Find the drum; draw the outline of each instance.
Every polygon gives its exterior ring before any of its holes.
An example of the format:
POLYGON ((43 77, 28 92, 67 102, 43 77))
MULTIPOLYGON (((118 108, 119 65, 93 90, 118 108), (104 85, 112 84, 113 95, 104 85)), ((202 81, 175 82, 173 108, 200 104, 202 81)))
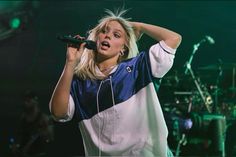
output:
POLYGON ((226 117, 223 115, 218 114, 214 114, 202 113, 203 114, 195 113, 191 113, 191 118, 193 122, 193 125, 191 130, 191 134, 194 136, 205 138, 209 138, 209 134, 212 130, 211 131, 212 123, 217 123, 217 126, 214 127, 220 127, 218 128, 214 128, 214 131, 219 132, 216 134, 223 134, 225 132, 226 126, 226 117))
POLYGON ((199 141, 198 145, 199 144, 208 145, 206 147, 209 154, 217 156, 224 156, 225 152, 225 142, 226 124, 226 120, 225 116, 221 115, 213 114, 202 114, 194 113, 193 115, 192 113, 193 126, 189 133, 190 139, 193 141, 199 141))
POLYGON ((236 103, 233 101, 225 101, 220 104, 222 105, 217 108, 219 108, 219 112, 226 117, 227 120, 234 119, 236 118, 236 103))

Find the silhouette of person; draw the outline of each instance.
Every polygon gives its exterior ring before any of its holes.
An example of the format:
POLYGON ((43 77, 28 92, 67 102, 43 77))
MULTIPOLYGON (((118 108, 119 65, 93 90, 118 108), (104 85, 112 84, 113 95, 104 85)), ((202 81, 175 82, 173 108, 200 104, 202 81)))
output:
POLYGON ((37 96, 34 92, 30 91, 26 91, 24 97, 23 110, 21 114, 19 127, 18 134, 18 143, 19 147, 18 151, 18 155, 24 157, 31 157, 46 156, 47 154, 47 148, 49 144, 53 139, 53 124, 49 116, 42 112, 39 107, 39 101, 37 96))

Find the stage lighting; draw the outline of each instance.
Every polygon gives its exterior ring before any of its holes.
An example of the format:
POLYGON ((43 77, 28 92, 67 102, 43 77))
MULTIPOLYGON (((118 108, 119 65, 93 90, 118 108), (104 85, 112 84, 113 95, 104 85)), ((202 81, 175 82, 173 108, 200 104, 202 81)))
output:
POLYGON ((4 40, 17 34, 21 32, 27 28, 29 24, 34 18, 35 13, 38 8, 39 8, 39 2, 37 1, 0 1, 0 41, 4 40))
POLYGON ((21 19, 17 17, 13 17, 15 18, 10 19, 9 24, 10 28, 15 29, 19 28, 21 24, 21 19))

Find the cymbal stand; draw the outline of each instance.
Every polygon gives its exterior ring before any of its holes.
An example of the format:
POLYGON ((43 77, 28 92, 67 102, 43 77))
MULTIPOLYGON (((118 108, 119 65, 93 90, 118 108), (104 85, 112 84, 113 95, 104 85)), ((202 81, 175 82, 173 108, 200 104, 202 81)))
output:
POLYGON ((235 81, 236 71, 236 67, 233 67, 233 71, 232 74, 233 72, 232 77, 232 98, 234 98, 236 93, 235 88, 235 81))
POLYGON ((204 42, 206 42, 206 39, 205 38, 203 39, 199 42, 198 43, 193 45, 193 50, 188 61, 187 61, 185 65, 186 67, 185 72, 183 73, 187 74, 189 71, 194 82, 201 97, 209 113, 211 113, 211 110, 208 104, 207 99, 206 97, 205 99, 205 97, 198 81, 196 78, 194 73, 191 67, 191 65, 194 55, 198 49, 199 46, 204 42))
POLYGON ((218 75, 216 81, 215 90, 214 95, 215 93, 215 97, 214 101, 215 101, 214 105, 213 112, 217 112, 218 100, 218 98, 219 94, 218 96, 219 91, 219 87, 220 79, 222 75, 223 72, 221 64, 220 63, 219 67, 218 71, 219 69, 218 75))
POLYGON ((188 65, 187 67, 195 84, 200 95, 202 99, 202 100, 204 103, 209 113, 213 112, 211 110, 211 109, 208 104, 208 101, 204 94, 198 81, 196 78, 194 73, 191 67, 191 65, 188 65))

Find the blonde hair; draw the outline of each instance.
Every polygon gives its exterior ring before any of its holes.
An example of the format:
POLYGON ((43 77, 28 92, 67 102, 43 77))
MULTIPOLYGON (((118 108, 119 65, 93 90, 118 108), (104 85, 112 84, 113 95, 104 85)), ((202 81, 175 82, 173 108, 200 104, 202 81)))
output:
MULTIPOLYGON (((129 19, 122 17, 126 12, 126 10, 116 11, 116 14, 109 10, 106 10, 107 15, 100 19, 98 25, 91 30, 89 32, 88 40, 98 41, 97 40, 97 36, 100 31, 111 21, 115 21, 119 22, 124 29, 126 33, 126 44, 125 46, 127 50, 124 55, 120 58, 119 57, 118 63, 126 59, 131 58, 136 56, 138 52, 138 48, 136 42, 136 37, 133 29, 130 23, 129 24, 129 19)), ((90 50, 85 48, 80 60, 75 68, 75 74, 80 78, 84 80, 87 79, 95 80, 96 79, 102 79, 105 77, 104 76, 96 72, 95 54, 94 50, 90 50)))

